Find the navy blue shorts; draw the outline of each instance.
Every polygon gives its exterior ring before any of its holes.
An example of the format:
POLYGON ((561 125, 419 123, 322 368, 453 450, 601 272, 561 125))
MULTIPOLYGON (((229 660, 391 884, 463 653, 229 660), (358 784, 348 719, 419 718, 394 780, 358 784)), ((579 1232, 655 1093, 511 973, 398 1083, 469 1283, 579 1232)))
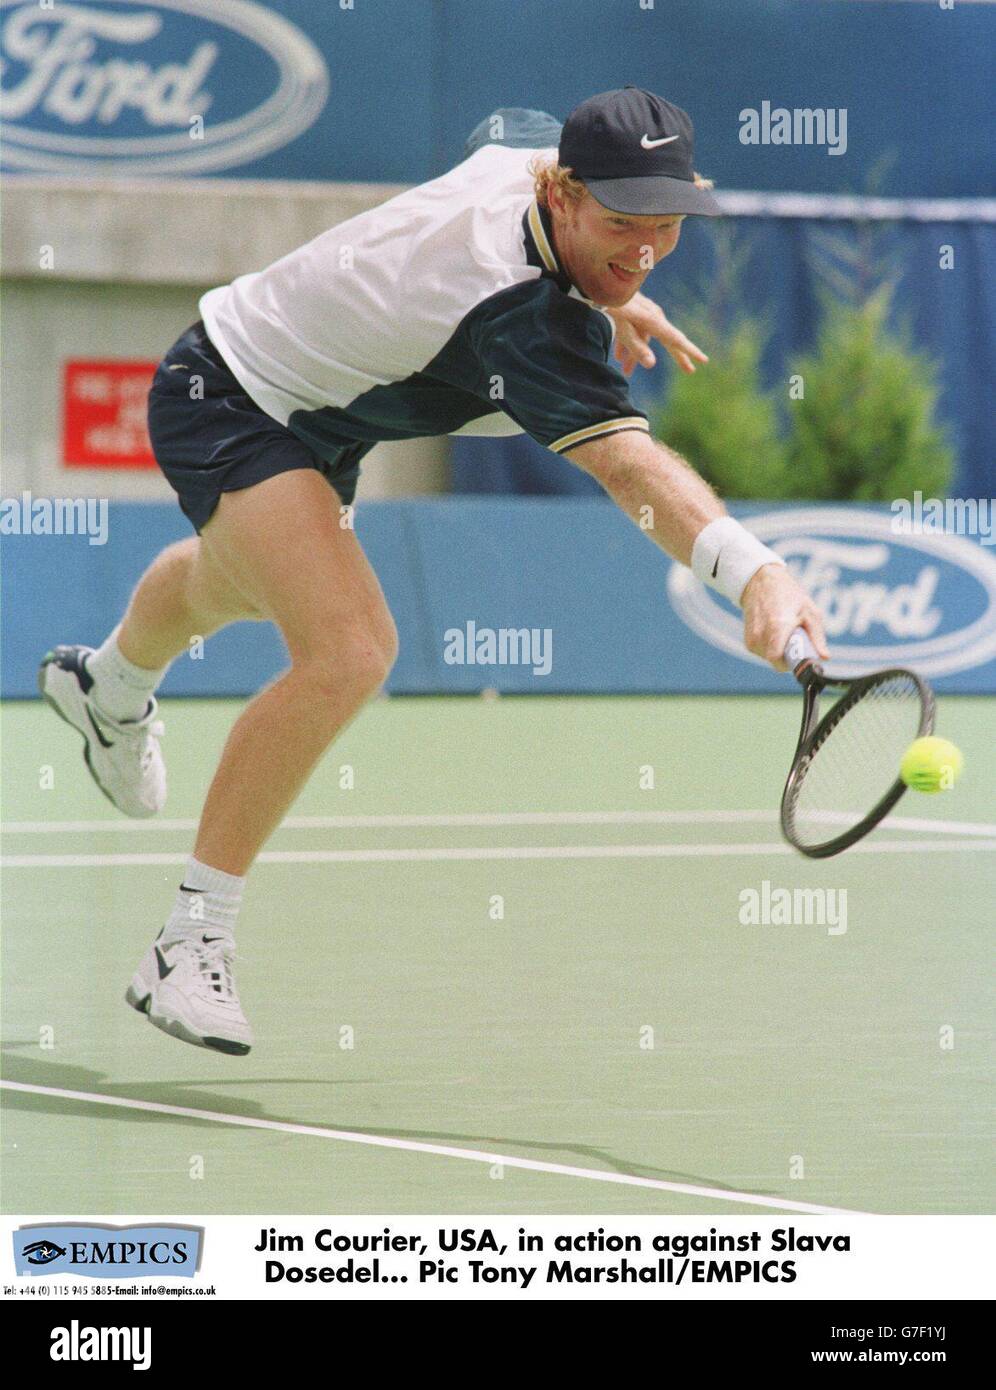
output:
POLYGON ((207 524, 224 492, 242 490, 287 470, 317 468, 347 505, 353 501, 362 457, 374 446, 366 441, 331 449, 324 458, 258 406, 243 390, 211 341, 200 320, 178 339, 159 365, 152 383, 148 406, 149 432, 156 461, 178 495, 180 506, 198 532, 207 524), (191 396, 191 376, 200 376, 204 385, 191 396))

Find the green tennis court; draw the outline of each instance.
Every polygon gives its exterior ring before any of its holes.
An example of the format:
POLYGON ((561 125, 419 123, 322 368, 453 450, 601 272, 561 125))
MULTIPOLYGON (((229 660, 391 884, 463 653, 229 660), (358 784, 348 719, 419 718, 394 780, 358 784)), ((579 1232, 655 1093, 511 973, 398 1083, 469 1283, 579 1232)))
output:
POLYGON ((800 713, 798 698, 534 698, 377 701, 335 746, 254 872, 240 924, 239 985, 257 1042, 246 1059, 186 1047, 153 1029, 122 1002, 132 969, 168 909, 198 809, 236 705, 222 700, 165 703, 171 787, 165 822, 121 820, 84 776, 78 738, 34 702, 4 708, 4 865, 5 1211, 23 1213, 773 1213, 797 1203, 873 1212, 948 1213, 992 1211, 991 1137, 981 1115, 992 1063, 988 939, 996 896, 996 824, 992 823, 993 704, 977 698, 941 700, 939 730, 964 748, 967 775, 950 796, 904 798, 893 821, 841 858, 811 863, 780 844, 776 811, 800 713), (818 921, 744 925, 743 894, 783 888, 846 891, 846 931, 818 921))

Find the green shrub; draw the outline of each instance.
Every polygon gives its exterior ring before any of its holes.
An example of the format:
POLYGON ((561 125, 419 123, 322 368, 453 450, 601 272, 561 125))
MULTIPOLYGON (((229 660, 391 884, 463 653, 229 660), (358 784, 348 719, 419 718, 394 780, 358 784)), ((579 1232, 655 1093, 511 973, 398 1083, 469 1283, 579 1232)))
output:
POLYGON ((934 362, 911 346, 909 332, 888 327, 896 269, 881 252, 880 232, 860 223, 849 236, 823 231, 818 237, 814 268, 825 286, 817 340, 810 354, 786 361, 784 377, 774 392, 764 389, 759 364, 770 330, 765 320, 744 310, 742 287, 752 245, 731 227, 712 228, 715 262, 711 276, 675 305, 673 319, 711 356, 694 375, 674 374, 667 399, 651 414, 651 427, 660 439, 683 454, 722 495, 746 499, 891 500, 920 490, 927 496, 945 496, 954 473, 954 454, 946 432, 935 417, 939 392, 934 362), (790 398, 788 376, 802 378, 802 399, 790 398))
POLYGON ((728 325, 716 339, 706 319, 682 321, 682 329, 708 353, 711 361, 691 375, 682 375, 675 380, 667 403, 652 415, 651 426, 656 436, 687 458, 723 496, 772 499, 784 496, 788 482, 785 446, 780 436, 778 414, 774 400, 760 385, 760 359, 766 337, 761 323, 744 316, 728 325))
POLYGON ((802 378, 802 398, 789 402, 791 429, 788 445, 788 466, 792 482, 791 495, 804 498, 879 501, 910 495, 918 488, 930 496, 944 496, 950 485, 954 468, 953 449, 935 417, 938 389, 933 362, 910 346, 907 334, 891 332, 886 325, 893 291, 885 285, 859 303, 827 299, 814 351, 792 363, 792 373, 802 378))

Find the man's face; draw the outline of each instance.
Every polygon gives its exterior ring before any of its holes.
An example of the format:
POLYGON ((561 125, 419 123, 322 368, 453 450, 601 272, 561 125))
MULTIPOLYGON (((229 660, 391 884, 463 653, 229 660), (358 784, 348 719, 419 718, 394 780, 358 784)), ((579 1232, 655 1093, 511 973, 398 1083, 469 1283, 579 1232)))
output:
POLYGON ((573 283, 586 297, 605 307, 621 307, 639 290, 654 264, 673 251, 679 239, 682 219, 681 215, 639 216, 611 212, 588 193, 576 203, 564 197, 557 188, 552 188, 549 195, 556 253, 561 264, 573 283))

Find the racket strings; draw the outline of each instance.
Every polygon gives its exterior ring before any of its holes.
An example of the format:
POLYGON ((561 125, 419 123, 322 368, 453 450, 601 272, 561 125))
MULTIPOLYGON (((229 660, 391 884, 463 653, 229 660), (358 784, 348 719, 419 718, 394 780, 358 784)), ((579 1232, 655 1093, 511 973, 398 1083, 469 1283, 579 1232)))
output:
POLYGON ((903 752, 920 732, 923 704, 920 686, 911 676, 896 672, 864 688, 856 700, 845 694, 830 713, 828 727, 804 764, 796 786, 794 817, 797 831, 803 839, 814 843, 828 838, 828 827, 839 828, 857 824, 874 809, 895 784, 903 752))

